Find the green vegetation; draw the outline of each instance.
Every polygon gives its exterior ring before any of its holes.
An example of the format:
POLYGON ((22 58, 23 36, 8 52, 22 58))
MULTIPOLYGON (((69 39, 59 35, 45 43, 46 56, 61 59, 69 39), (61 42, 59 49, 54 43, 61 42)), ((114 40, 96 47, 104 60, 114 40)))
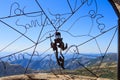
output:
MULTIPOLYGON (((100 68, 99 70, 96 68, 89 68, 89 71, 90 69, 93 73, 102 78, 107 78, 115 80, 117 80, 117 71, 116 67, 111 67, 107 68, 108 67, 104 68, 100 68)), ((76 70, 77 74, 87 76, 93 76, 94 78, 94 75, 88 71, 84 69, 78 69, 80 70, 76 70)))
POLYGON ((99 66, 95 66, 87 67, 87 69, 83 68, 75 70, 70 70, 72 71, 68 70, 64 71, 66 74, 70 74, 77 75, 86 76, 95 77, 96 74, 98 77, 102 78, 106 78, 110 79, 117 80, 117 65, 116 65, 112 63, 112 65, 107 65, 109 64, 104 65, 104 68, 103 66, 100 68, 97 67, 99 66), (94 75, 90 72, 87 70, 88 69, 94 73, 95 75, 94 75))
MULTIPOLYGON (((60 73, 64 73, 65 75, 65 73, 71 75, 76 75, 85 76, 94 77, 98 76, 100 78, 106 78, 114 80, 117 80, 117 54, 111 53, 112 54, 107 54, 104 58, 104 59, 101 57, 103 56, 98 57, 94 59, 90 60, 88 65, 85 65, 87 66, 83 68, 81 67, 77 69, 73 70, 68 70, 70 69, 66 70, 62 70, 65 71, 60 73), (102 58, 104 60, 101 62, 102 58)), ((57 69, 56 72, 58 74, 59 74, 57 69)))

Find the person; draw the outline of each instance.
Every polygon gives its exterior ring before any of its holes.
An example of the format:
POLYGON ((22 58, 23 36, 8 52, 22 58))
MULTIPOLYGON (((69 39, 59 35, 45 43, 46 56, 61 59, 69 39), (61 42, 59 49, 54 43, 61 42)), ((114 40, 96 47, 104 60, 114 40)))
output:
POLYGON ((64 69, 65 69, 64 66, 64 57, 62 53, 62 51, 66 50, 67 48, 67 43, 65 47, 63 40, 62 42, 63 38, 61 38, 61 36, 60 32, 56 32, 55 35, 55 37, 54 42, 51 42, 51 46, 53 49, 53 51, 55 51, 56 58, 58 65, 62 67, 64 69), (58 49, 59 47, 61 51, 60 52, 61 56, 58 57, 58 49))

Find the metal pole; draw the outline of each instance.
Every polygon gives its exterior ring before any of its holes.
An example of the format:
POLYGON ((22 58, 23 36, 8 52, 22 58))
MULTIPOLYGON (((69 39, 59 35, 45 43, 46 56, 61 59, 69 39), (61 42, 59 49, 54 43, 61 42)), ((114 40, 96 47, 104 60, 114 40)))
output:
POLYGON ((118 67, 117 72, 118 70, 117 75, 117 79, 120 80, 120 13, 116 6, 114 1, 113 0, 109 0, 109 1, 113 8, 115 12, 118 17, 118 67))
POLYGON ((118 23, 119 27, 118 28, 118 80, 120 80, 120 19, 119 17, 118 23))

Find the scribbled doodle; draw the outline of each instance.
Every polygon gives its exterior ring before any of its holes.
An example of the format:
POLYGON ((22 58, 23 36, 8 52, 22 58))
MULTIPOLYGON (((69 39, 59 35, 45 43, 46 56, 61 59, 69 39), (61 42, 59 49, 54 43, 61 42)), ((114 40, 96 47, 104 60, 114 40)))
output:
POLYGON ((98 29, 101 31, 99 32, 103 32, 105 28, 105 24, 99 21, 100 20, 104 17, 103 15, 99 14, 96 16, 98 17, 96 21, 97 25, 98 23, 98 29))
POLYGON ((21 8, 19 3, 15 2, 12 4, 11 3, 10 12, 9 16, 16 15, 24 14, 24 11, 25 7, 23 8, 21 8))
POLYGON ((20 23, 20 22, 19 18, 16 22, 16 25, 22 27, 23 27, 27 30, 31 28, 34 28, 38 26, 39 27, 43 24, 39 24, 38 20, 32 20, 29 25, 29 23, 28 23, 24 25, 20 23))
MULTIPOLYGON (((6 69, 10 69, 6 66, 6 61, 10 64, 14 62, 25 61, 24 64, 24 69, 25 69, 23 73, 25 74, 29 72, 29 69, 36 67, 36 72, 52 73, 56 76, 60 74, 64 75, 65 76, 67 74, 71 76, 71 74, 77 74, 75 71, 78 69, 83 69, 83 68, 91 75, 96 78, 96 79, 100 77, 98 73, 96 72, 101 69, 100 68, 106 55, 109 51, 109 49, 112 44, 114 38, 118 29, 117 25, 107 28, 106 23, 107 22, 103 22, 104 20, 104 14, 99 12, 99 9, 97 0, 66 0, 64 5, 67 6, 68 10, 64 11, 61 13, 52 11, 51 9, 45 9, 42 4, 41 6, 40 0, 34 0, 34 5, 37 6, 38 10, 36 11, 26 13, 27 6, 24 6, 17 2, 13 2, 10 7, 8 16, 0 18, 0 23, 5 25, 5 28, 8 29, 8 35, 6 32, 3 34, 6 38, 2 38, 5 39, 11 39, 9 42, 5 42, 5 46, 1 47, 0 45, 0 55, 6 51, 7 50, 13 50, 4 56, 0 56, 0 63, 3 67, 5 72, 4 75, 6 74, 6 69), (92 53, 89 54, 90 58, 88 58, 88 54, 86 54, 82 53, 82 50, 86 52, 90 52, 90 49, 95 47, 96 51, 100 54, 99 57, 103 56, 97 64, 97 69, 99 70, 93 71, 89 66, 90 62, 91 64, 90 59, 92 55, 92 53), (106 46, 105 50, 102 51, 102 47, 101 45, 100 38, 98 37, 102 37, 105 33, 106 34, 111 31, 113 31, 113 32, 108 43, 109 45, 106 46), (10 38, 14 35, 18 37, 15 38, 10 38), (84 8, 84 6, 86 10, 82 12, 84 8), (14 51, 14 47, 18 49, 14 51), (9 34, 9 30, 11 34, 13 35, 9 34), (9 36, 8 38, 5 35, 9 36)), ((47 4, 50 5, 54 5, 52 4, 47 4)))

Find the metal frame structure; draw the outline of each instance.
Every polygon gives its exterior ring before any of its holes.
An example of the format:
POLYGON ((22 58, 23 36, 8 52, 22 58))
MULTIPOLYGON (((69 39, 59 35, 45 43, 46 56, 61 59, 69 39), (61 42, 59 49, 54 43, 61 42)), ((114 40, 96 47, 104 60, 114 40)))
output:
MULTIPOLYGON (((75 5, 74 10, 72 7, 69 0, 67 0, 68 6, 70 8, 71 12, 67 14, 69 14, 67 18, 63 18, 65 17, 61 15, 67 15, 65 14, 53 14, 49 12, 50 14, 51 15, 55 17, 55 23, 53 23, 49 17, 45 12, 43 8, 41 6, 38 0, 35 0, 36 3, 40 9, 39 11, 27 13, 24 13, 24 7, 23 9, 19 8, 20 4, 16 2, 12 3, 11 7, 10 8, 10 14, 9 16, 0 18, 0 22, 2 23, 13 30, 20 34, 21 34, 18 38, 13 41, 8 45, 1 49, 0 52, 1 52, 9 46, 13 44, 16 41, 22 37, 22 36, 26 38, 33 43, 33 46, 27 48, 11 54, 6 56, 0 57, 1 62, 2 60, 2 59, 7 57, 9 61, 10 60, 11 62, 11 57, 14 57, 15 61, 17 59, 16 57, 18 54, 19 60, 21 55, 24 59, 24 55, 28 54, 28 55, 30 54, 26 53, 23 52, 29 49, 33 48, 32 53, 32 55, 30 55, 30 58, 27 65, 26 66, 24 74, 27 74, 29 66, 32 60, 33 56, 36 56, 41 57, 41 56, 37 50, 38 44, 39 44, 44 41, 48 39, 50 39, 51 43, 51 47, 47 49, 42 53, 41 53, 42 55, 52 48, 55 53, 56 61, 59 67, 64 69, 64 56, 62 54, 62 50, 63 52, 66 48, 67 49, 65 53, 65 54, 70 52, 67 52, 72 48, 76 48, 73 50, 76 55, 80 54, 79 53, 79 47, 85 44, 90 41, 95 40, 98 50, 99 48, 100 53, 102 53, 100 49, 100 47, 96 39, 97 38, 103 34, 104 34, 109 31, 117 27, 119 27, 119 28, 116 29, 114 34, 113 35, 112 39, 111 39, 107 48, 97 68, 99 72, 100 67, 102 64, 103 60, 107 53, 112 41, 113 41, 114 36, 118 29, 118 80, 120 80, 120 44, 119 46, 120 42, 120 30, 120 13, 114 1, 116 0, 108 0, 113 8, 115 12, 118 17, 118 26, 114 26, 104 32, 102 32, 105 27, 105 25, 104 24, 99 22, 99 18, 100 20, 102 18, 102 14, 99 14, 100 17, 97 16, 98 17, 96 20, 96 15, 98 15, 97 13, 97 9, 98 9, 96 0, 92 0, 90 4, 89 4, 88 0, 81 0, 81 5, 77 7, 77 0, 75 1, 75 5), (90 34, 92 30, 93 24, 93 22, 88 34, 83 36, 89 36, 90 38, 90 39, 82 43, 75 45, 71 45, 68 49, 67 47, 67 43, 65 47, 61 37, 60 32, 58 32, 60 27, 66 22, 86 3, 89 7, 93 1, 95 1, 95 4, 96 10, 91 9, 88 14, 90 15, 89 18, 91 18, 92 21, 93 17, 96 21, 97 27, 100 32, 100 34, 94 36, 90 35, 90 34), (23 33, 18 30, 2 20, 3 19, 19 16, 25 15, 27 17, 29 17, 29 15, 27 16, 27 14, 34 14, 35 13, 40 13, 41 18, 42 17, 44 16, 45 19, 41 19, 42 24, 38 25, 37 23, 39 22, 30 22, 34 24, 35 25, 29 25, 32 27, 36 27, 36 25, 40 26, 42 28, 39 31, 38 38, 37 36, 37 41, 32 40, 32 39, 25 34, 29 28, 24 27, 26 31, 23 33), (51 34, 47 37, 41 33, 43 32, 45 26, 48 25, 48 21, 55 31, 57 32, 51 35, 51 34), (13 10, 14 13, 12 14, 12 9, 14 6, 15 5, 19 6, 14 9, 16 10, 13 10), (53 43, 51 37, 54 37, 54 34, 55 34, 54 42, 53 43), (44 37, 46 37, 45 39, 41 39, 44 37), (17 11, 20 12, 20 13, 15 12, 17 11), (102 26, 104 27, 99 27, 102 26), (62 24, 61 22, 62 20, 62 24), (57 21, 57 25, 56 23, 57 21), (64 19, 66 20, 63 20, 64 19), (24 53, 21 53, 22 52, 24 53)), ((84 64, 80 63, 80 61, 76 61, 78 57, 77 56, 73 56, 74 61, 80 66, 82 66, 84 68, 93 75, 97 78, 99 78, 99 76, 95 73, 88 69, 84 64), (77 58, 74 58, 75 57, 77 58)), ((52 62, 51 55, 47 54, 49 55, 46 55, 41 59, 38 61, 42 63, 41 61, 46 58, 49 57, 51 62, 48 63, 50 68, 53 68, 50 65, 54 64, 52 62)), ((69 34, 71 34, 71 37, 75 37, 74 38, 76 37, 70 33, 69 32, 69 30, 73 27, 74 21, 73 23, 68 30, 62 32, 65 32, 69 34)), ((80 19, 84 17, 86 17, 86 14, 85 16, 79 17, 76 22, 80 19)), ((19 19, 18 17, 18 19, 15 24, 17 25, 15 26, 20 26, 17 23, 17 22, 19 19)), ((4 68, 6 66, 3 61, 4 68)), ((58 71, 61 73, 62 75, 62 71, 58 71)), ((53 72, 52 73, 56 75, 57 74, 53 72)), ((6 71, 6 68, 3 70, 6 71)), ((47 32, 51 32, 51 33, 53 32, 49 31, 47 32)), ((37 17, 37 14, 36 16, 33 17, 37 17)), ((78 36, 79 37, 82 35, 78 36)), ((52 71, 52 69, 50 70, 52 71)), ((5 73, 6 75, 6 72, 5 73)))
POLYGON ((118 18, 118 70, 116 71, 118 71, 117 75, 117 79, 120 80, 120 13, 116 5, 115 6, 115 2, 113 0, 109 0, 109 1, 113 8, 118 18))

